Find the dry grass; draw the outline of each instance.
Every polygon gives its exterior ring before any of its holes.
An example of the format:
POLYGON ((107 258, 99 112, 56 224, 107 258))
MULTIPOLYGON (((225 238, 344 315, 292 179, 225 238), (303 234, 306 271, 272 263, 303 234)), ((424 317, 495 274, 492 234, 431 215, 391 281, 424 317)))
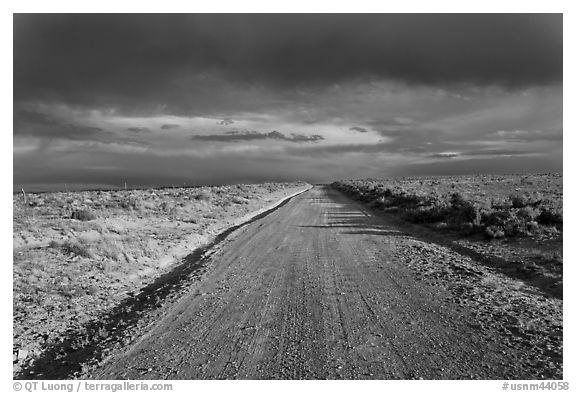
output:
MULTIPOLYGON (((27 194, 26 204, 21 193, 14 195, 13 204, 14 251, 13 255, 14 309, 14 348, 26 348, 33 359, 51 342, 71 329, 81 329, 82 324, 96 318, 145 285, 191 251, 189 247, 202 242, 223 229, 233 220, 262 207, 271 199, 276 199, 302 188, 305 184, 285 183, 255 185, 116 191, 100 191, 65 193, 27 194)), ((102 337, 107 332, 91 332, 102 337)), ((16 365, 16 370, 22 364, 20 360, 16 365)))

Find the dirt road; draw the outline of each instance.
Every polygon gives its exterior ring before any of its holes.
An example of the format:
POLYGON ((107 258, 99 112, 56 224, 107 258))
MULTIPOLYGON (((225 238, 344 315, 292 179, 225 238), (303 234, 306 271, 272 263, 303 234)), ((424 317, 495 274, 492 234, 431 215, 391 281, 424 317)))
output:
MULTIPOLYGON (((206 273, 196 284, 196 289, 183 296, 146 334, 127 349, 111 358, 91 374, 92 378, 113 379, 394 379, 532 379, 550 375, 550 365, 532 361, 533 350, 523 350, 517 339, 498 327, 500 322, 480 318, 474 303, 456 295, 450 282, 455 271, 467 273, 460 279, 485 278, 505 289, 506 280, 439 246, 428 244, 404 233, 381 218, 375 217, 329 187, 315 187, 267 216, 234 232, 213 251, 206 273), (443 266, 445 274, 426 275, 426 264, 443 266)), ((533 290, 531 294, 544 302, 549 301, 533 290)))

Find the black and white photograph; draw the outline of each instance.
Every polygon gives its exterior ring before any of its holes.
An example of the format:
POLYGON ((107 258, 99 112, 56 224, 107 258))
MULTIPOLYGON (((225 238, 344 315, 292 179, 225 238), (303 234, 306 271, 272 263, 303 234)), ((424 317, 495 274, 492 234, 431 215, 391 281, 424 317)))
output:
POLYGON ((564 367, 563 206, 563 13, 329 13, 127 13, 13 13, 12 190, 12 371, 14 391, 36 382, 53 381, 46 390, 110 390, 97 381, 137 384, 135 390, 173 390, 169 381, 252 380, 503 381, 490 387, 496 390, 570 390, 564 367))

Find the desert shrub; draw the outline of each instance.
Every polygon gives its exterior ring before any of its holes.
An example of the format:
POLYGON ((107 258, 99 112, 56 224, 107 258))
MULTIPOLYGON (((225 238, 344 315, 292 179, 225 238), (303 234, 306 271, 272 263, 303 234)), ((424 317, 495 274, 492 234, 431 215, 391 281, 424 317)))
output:
POLYGON ((447 219, 450 213, 449 207, 441 204, 435 204, 431 206, 422 206, 406 211, 403 217, 407 220, 414 223, 432 223, 441 222, 447 219))
MULTIPOLYGON (((486 198, 486 193, 459 191, 454 190, 443 195, 434 190, 427 192, 414 187, 407 186, 394 180, 382 181, 367 180, 337 182, 333 184, 335 188, 354 199, 370 204, 374 208, 380 209, 388 213, 399 214, 404 220, 420 224, 432 224, 435 228, 456 230, 463 234, 483 233, 490 238, 529 236, 543 231, 542 225, 548 225, 547 231, 553 230, 562 223, 562 213, 551 209, 543 210, 540 204, 544 203, 539 194, 516 194, 505 197, 492 198, 491 202, 483 202, 486 198), (480 194, 482 199, 478 200, 480 194)), ((421 180, 419 186, 423 185, 421 180)))
POLYGON ((512 217, 510 210, 491 210, 483 212, 481 219, 482 224, 487 227, 503 227, 504 223, 508 221, 512 217))
POLYGON ((543 202, 544 204, 544 199, 540 192, 535 192, 531 195, 530 202, 530 206, 535 207, 539 207, 543 202))
POLYGON ((535 221, 540 214, 541 213, 539 209, 531 207, 532 206, 527 206, 519 209, 516 213, 517 216, 529 222, 531 221, 535 221))
POLYGON ((472 202, 463 197, 460 193, 453 193, 450 197, 450 204, 451 210, 447 215, 449 216, 449 220, 454 226, 461 227, 465 224, 466 232, 470 232, 471 227, 466 224, 471 224, 474 226, 480 225, 481 219, 481 213, 479 207, 472 202))
POLYGON ((491 201, 491 205, 492 209, 499 210, 503 210, 508 209, 512 206, 508 203, 509 201, 508 199, 508 201, 500 199, 494 199, 491 201))
POLYGON ((122 255, 122 250, 117 241, 107 239, 102 240, 97 246, 99 254, 116 261, 119 261, 122 255))
POLYGON ((91 258, 94 256, 88 245, 80 243, 76 240, 68 240, 58 246, 67 253, 72 253, 76 255, 91 258))
POLYGON ((212 198, 212 194, 207 190, 203 190, 198 193, 194 195, 194 199, 198 200, 199 201, 210 201, 212 198))
POLYGON ((109 209, 117 208, 121 205, 119 201, 115 199, 107 199, 103 201, 103 207, 109 209))
POLYGON ((481 219, 481 214, 477 206, 470 202, 466 202, 468 203, 462 205, 457 209, 455 209, 453 216, 458 222, 465 223, 471 223, 479 226, 481 219))
POLYGON ((385 197, 381 197, 373 201, 372 205, 374 208, 381 209, 385 208, 387 206, 386 203, 386 199, 385 197))
POLYGON ((541 224, 550 226, 563 223, 563 215, 561 210, 543 209, 540 214, 537 218, 537 222, 541 224))
POLYGON ((139 200, 139 201, 135 206, 134 208, 142 212, 148 210, 154 210, 155 206, 155 203, 151 201, 141 200, 139 200))
POLYGON ((176 208, 176 204, 174 202, 168 201, 163 201, 159 206, 160 209, 164 212, 170 214, 172 214, 176 208))
POLYGON ((531 185, 532 185, 535 183, 531 180, 530 180, 528 176, 523 177, 521 180, 520 180, 522 184, 531 185))
POLYGON ((399 193, 401 194, 395 194, 388 198, 386 200, 389 206, 399 206, 406 209, 411 208, 417 207, 419 205, 423 202, 423 198, 415 194, 399 193))
POLYGON ((91 211, 87 209, 82 209, 84 210, 74 210, 71 215, 71 218, 74 219, 82 221, 88 221, 93 220, 97 218, 95 214, 91 211))
POLYGON ((460 193, 456 192, 457 193, 453 193, 450 197, 450 201, 452 208, 457 209, 469 203, 460 193))
POLYGON ((534 221, 528 221, 526 225, 529 232, 531 233, 535 233, 539 230, 539 226, 538 222, 534 221))
MULTIPOLYGON (((232 202, 230 200, 226 199, 222 200, 216 205, 223 208, 226 208, 232 204, 232 202)), ((241 203, 243 203, 242 201, 241 203)))
POLYGON ((135 196, 131 195, 126 198, 122 199, 120 202, 120 206, 125 209, 140 210, 142 209, 142 200, 135 196))
POLYGON ((504 224, 504 232, 506 236, 512 237, 521 236, 525 236, 529 234, 527 227, 527 222, 513 214, 511 216, 504 224))
POLYGON ((505 233, 501 227, 495 226, 489 226, 485 228, 485 235, 489 238, 501 238, 505 236, 505 233))
POLYGON ((515 208, 523 208, 529 205, 530 204, 530 200, 524 195, 512 195, 509 197, 512 207, 515 208))
POLYGON ((239 204, 245 204, 249 202, 244 198, 237 196, 233 196, 232 199, 232 203, 239 204))

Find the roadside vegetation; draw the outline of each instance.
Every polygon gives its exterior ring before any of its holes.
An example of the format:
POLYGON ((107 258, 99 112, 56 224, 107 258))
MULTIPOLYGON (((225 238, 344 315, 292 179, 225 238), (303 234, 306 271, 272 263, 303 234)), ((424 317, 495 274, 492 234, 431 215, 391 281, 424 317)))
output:
POLYGON ((477 262, 496 269, 504 274, 539 288, 550 297, 563 298, 563 241, 562 174, 541 174, 537 175, 490 175, 352 180, 334 182, 332 187, 367 206, 376 213, 394 216, 399 224, 404 223, 407 231, 449 247, 460 254, 468 256, 477 262))
POLYGON ((545 236, 557 237, 562 231, 563 224, 562 203, 562 175, 545 175, 543 176, 488 176, 433 178, 409 178, 373 180, 352 180, 335 182, 331 185, 352 198, 369 205, 373 208, 388 213, 392 213, 411 223, 428 225, 440 230, 449 230, 464 235, 480 234, 487 238, 507 238, 545 236))
MULTIPOLYGON (((306 187, 306 183, 267 183, 263 184, 111 191, 98 191, 13 194, 13 282, 14 372, 18 372, 24 364, 32 362, 48 347, 54 344, 73 331, 81 331, 86 323, 97 318, 127 298, 135 295, 143 287, 168 270, 196 248, 207 243, 218 233, 235 224, 244 217, 306 187)), ((93 332, 89 334, 103 336, 103 332, 93 332)))

